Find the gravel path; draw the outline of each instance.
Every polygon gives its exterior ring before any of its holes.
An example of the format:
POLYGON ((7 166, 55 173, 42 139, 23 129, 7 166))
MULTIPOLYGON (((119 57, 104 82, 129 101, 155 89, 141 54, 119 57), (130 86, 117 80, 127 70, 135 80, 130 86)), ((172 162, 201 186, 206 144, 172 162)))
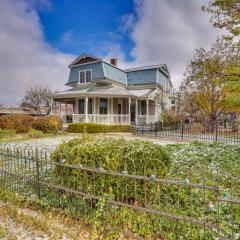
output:
POLYGON ((41 148, 46 148, 52 152, 53 151, 54 151, 57 146, 61 143, 65 141, 68 141, 80 135, 63 135, 61 136, 53 137, 36 139, 19 141, 15 142, 13 142, 7 143, 11 146, 17 145, 21 147, 30 146, 34 149, 36 148, 43 149, 41 148))
MULTIPOLYGON (((30 146, 34 149, 36 148, 40 149, 47 148, 50 152, 54 151, 56 147, 60 144, 65 141, 68 141, 77 137, 81 136, 81 134, 68 134, 64 135, 55 137, 45 138, 36 139, 13 142, 7 143, 11 146, 17 145, 22 147, 29 146, 30 146)), ((129 140, 137 140, 135 139, 150 141, 160 145, 173 144, 177 142, 161 139, 151 138, 147 137, 143 137, 133 136, 132 134, 126 133, 110 133, 108 134, 103 134, 103 136, 116 138, 123 137, 129 140)), ((99 135, 100 134, 96 135, 99 136, 99 135)))

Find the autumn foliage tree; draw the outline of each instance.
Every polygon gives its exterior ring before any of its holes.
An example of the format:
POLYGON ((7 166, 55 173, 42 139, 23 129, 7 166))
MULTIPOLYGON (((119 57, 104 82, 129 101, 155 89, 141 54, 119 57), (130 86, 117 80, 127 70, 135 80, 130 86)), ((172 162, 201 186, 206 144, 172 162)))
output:
POLYGON ((238 72, 239 67, 237 63, 239 60, 239 47, 238 43, 227 42, 223 39, 218 39, 216 43, 212 46, 211 50, 207 51, 203 49, 198 49, 192 61, 187 67, 185 74, 185 78, 180 89, 184 96, 185 102, 184 100, 185 111, 204 121, 209 128, 213 129, 214 125, 223 113, 240 110, 240 92, 238 72))
POLYGON ((211 0, 208 6, 204 6, 201 10, 206 11, 211 14, 211 18, 210 20, 213 24, 214 27, 227 29, 226 30, 233 36, 239 36, 240 34, 240 1, 238 0, 211 0))

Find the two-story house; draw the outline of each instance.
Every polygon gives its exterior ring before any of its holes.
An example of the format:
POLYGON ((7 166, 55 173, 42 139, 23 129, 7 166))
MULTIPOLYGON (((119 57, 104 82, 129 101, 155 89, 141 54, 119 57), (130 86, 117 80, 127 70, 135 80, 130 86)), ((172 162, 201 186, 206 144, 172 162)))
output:
POLYGON ((172 84, 169 72, 165 64, 156 65, 127 69, 120 69, 117 65, 117 59, 111 59, 110 63, 88 54, 82 54, 69 65, 70 72, 68 81, 66 85, 70 87, 70 89, 52 94, 52 114, 56 114, 61 116, 65 123, 70 122, 90 122, 108 124, 128 124, 135 123, 139 124, 159 121, 162 113, 167 104, 168 99, 168 95, 172 88, 172 84))

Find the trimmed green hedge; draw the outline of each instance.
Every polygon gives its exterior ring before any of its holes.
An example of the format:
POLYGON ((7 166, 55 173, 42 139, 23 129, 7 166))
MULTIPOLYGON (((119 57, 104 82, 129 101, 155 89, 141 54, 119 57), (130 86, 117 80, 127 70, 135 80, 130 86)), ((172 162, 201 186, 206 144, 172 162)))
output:
POLYGON ((90 123, 72 123, 68 125, 68 132, 73 133, 81 133, 85 132, 90 133, 98 133, 117 132, 132 132, 132 126, 128 125, 109 125, 90 123))
MULTIPOLYGON (((113 138, 93 137, 88 135, 84 135, 80 138, 77 138, 59 145, 52 155, 53 161, 76 166, 82 166, 101 171, 107 170, 124 174, 132 174, 151 177, 151 176, 155 175, 160 178, 164 177, 170 164, 170 158, 169 156, 162 146, 146 141, 129 141, 123 138, 113 138)), ((86 187, 89 193, 100 195, 104 193, 109 194, 113 194, 117 199, 117 196, 123 199, 135 199, 135 181, 132 179, 128 179, 128 193, 126 193, 126 182, 124 177, 107 176, 103 177, 101 174, 81 171, 77 169, 57 166, 54 170, 53 178, 57 185, 58 181, 62 181, 69 187, 73 187, 77 190, 84 191, 86 187)), ((137 193, 139 200, 144 201, 146 182, 142 181, 138 183, 137 193)), ((149 183, 148 186, 148 190, 152 192, 157 192, 157 185, 149 183)))

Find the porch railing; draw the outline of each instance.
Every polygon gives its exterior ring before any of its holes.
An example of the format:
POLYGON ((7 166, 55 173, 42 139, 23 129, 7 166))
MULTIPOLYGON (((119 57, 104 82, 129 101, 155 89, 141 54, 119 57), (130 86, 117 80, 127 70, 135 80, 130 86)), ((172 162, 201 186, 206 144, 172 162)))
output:
MULTIPOLYGON (((63 122, 64 123, 79 122, 83 123, 86 122, 104 124, 117 124, 126 125, 130 124, 130 116, 127 114, 88 114, 87 116, 84 114, 55 114, 56 116, 60 116, 63 122)), ((159 122, 159 116, 151 115, 137 115, 135 119, 135 123, 138 125, 142 125, 143 124, 159 122)))
POLYGON ((53 114, 56 116, 62 117, 61 118, 64 124, 73 122, 77 122, 84 123, 86 122, 104 124, 119 124, 126 125, 130 124, 130 118, 128 114, 123 115, 113 114, 88 114, 87 116, 84 114, 53 114))

